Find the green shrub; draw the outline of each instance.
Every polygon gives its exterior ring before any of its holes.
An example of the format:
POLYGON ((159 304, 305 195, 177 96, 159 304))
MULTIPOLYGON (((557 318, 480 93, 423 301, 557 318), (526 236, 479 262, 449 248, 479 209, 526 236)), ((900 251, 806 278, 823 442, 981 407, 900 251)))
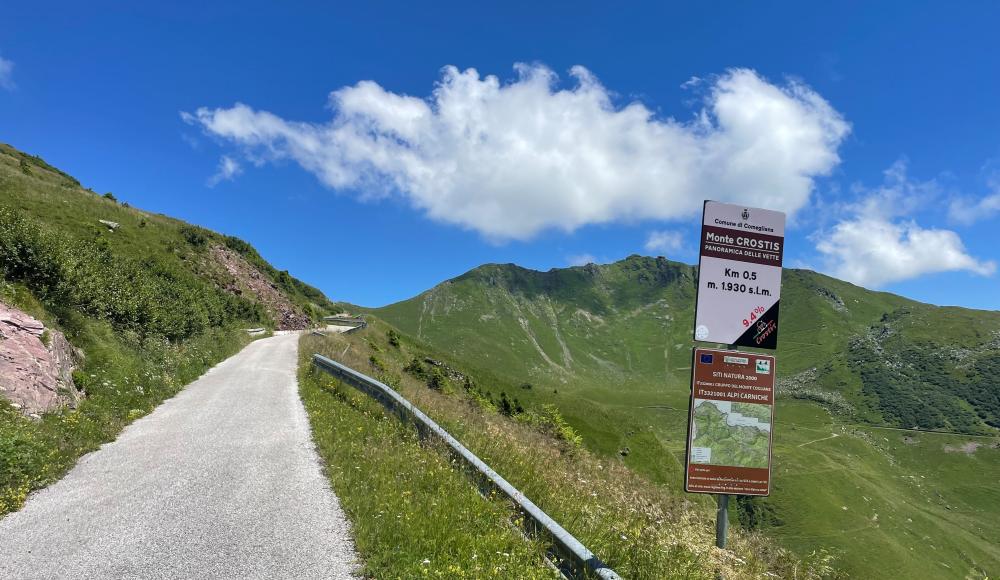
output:
POLYGON ((502 415, 510 417, 515 414, 514 411, 514 405, 508 398, 505 392, 501 392, 500 402, 499 407, 499 411, 502 415))
POLYGON ((190 226, 182 226, 180 229, 182 235, 187 243, 197 248, 204 247, 208 241, 208 237, 198 228, 190 226))
POLYGON ((427 378, 427 371, 422 362, 419 358, 415 357, 403 368, 403 371, 417 378, 423 379, 427 378))
POLYGON ((545 404, 542 406, 543 412, 542 417, 545 422, 550 428, 553 434, 559 439, 571 444, 574 448, 582 446, 582 438, 565 420, 561 415, 556 406, 552 404, 545 404))
POLYGON ((0 208, 0 276, 7 280, 22 283, 45 302, 108 321, 118 329, 136 332, 141 336, 158 335, 171 340, 183 339, 208 329, 238 322, 266 323, 269 319, 261 306, 227 293, 176 264, 152 257, 138 261, 113 252, 106 239, 84 240, 45 226, 10 209, 0 208))
POLYGON ((433 367, 427 380, 427 386, 432 389, 438 391, 444 391, 447 383, 447 379, 439 368, 433 367))

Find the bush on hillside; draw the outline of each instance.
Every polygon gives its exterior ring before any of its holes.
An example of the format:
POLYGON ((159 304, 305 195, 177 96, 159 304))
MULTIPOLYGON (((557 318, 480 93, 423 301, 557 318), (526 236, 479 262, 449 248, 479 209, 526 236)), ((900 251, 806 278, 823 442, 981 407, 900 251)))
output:
POLYGON ((187 243, 197 248, 205 246, 208 241, 208 237, 198 228, 190 226, 183 226, 180 230, 182 235, 187 243))
POLYGON ((549 427, 554 435, 559 439, 565 441, 575 447, 581 447, 583 442, 582 438, 562 416, 557 407, 552 404, 542 404, 543 413, 542 416, 544 421, 549 427))
POLYGON ((427 372, 422 362, 419 358, 415 357, 403 368, 403 371, 408 373, 415 377, 422 379, 427 378, 427 372))
POLYGON ((436 367, 431 369, 429 378, 427 380, 427 386, 433 390, 440 391, 444 391, 446 386, 446 378, 440 369, 436 367))
POLYGON ((118 329, 132 331, 141 336, 157 335, 172 340, 184 339, 211 328, 246 322, 267 322, 267 315, 259 305, 229 294, 211 285, 175 264, 153 258, 137 261, 115 253, 105 239, 83 240, 44 226, 14 210, 0 207, 0 276, 8 280, 22 282, 45 302, 60 307, 74 309, 99 319, 107 320, 118 329))

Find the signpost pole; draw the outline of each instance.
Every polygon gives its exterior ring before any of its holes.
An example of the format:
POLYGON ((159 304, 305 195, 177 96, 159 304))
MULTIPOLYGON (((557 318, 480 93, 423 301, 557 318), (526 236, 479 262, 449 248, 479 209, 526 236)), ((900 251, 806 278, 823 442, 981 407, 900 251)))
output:
POLYGON ((716 523, 716 544, 718 548, 725 549, 727 543, 728 521, 728 512, 729 494, 717 494, 718 503, 716 523))
MULTIPOLYGON (((729 494, 717 494, 716 542, 717 547, 724 550, 727 544, 728 524, 728 514, 729 494)), ((736 344, 729 344, 726 349, 732 351, 737 349, 736 344)))

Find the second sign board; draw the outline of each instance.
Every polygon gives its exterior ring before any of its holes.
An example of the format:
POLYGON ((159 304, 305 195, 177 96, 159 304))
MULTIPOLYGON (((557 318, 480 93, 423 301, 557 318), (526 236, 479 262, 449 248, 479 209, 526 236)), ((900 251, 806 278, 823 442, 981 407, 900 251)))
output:
POLYGON ((689 492, 752 495, 768 495, 770 490, 770 473, 775 371, 774 357, 752 353, 697 348, 694 353, 685 490, 689 492))

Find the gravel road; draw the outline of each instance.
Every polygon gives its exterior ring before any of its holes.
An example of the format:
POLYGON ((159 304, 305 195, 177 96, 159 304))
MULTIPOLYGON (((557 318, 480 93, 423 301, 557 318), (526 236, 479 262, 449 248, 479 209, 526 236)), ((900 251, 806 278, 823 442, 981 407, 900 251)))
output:
POLYGON ((117 440, 82 458, 65 478, 30 497, 23 509, 0 520, 0 579, 177 578, 352 578, 357 568, 349 525, 323 474, 312 443, 306 414, 296 390, 297 334, 259 340, 217 366, 151 413, 125 429, 117 440))

